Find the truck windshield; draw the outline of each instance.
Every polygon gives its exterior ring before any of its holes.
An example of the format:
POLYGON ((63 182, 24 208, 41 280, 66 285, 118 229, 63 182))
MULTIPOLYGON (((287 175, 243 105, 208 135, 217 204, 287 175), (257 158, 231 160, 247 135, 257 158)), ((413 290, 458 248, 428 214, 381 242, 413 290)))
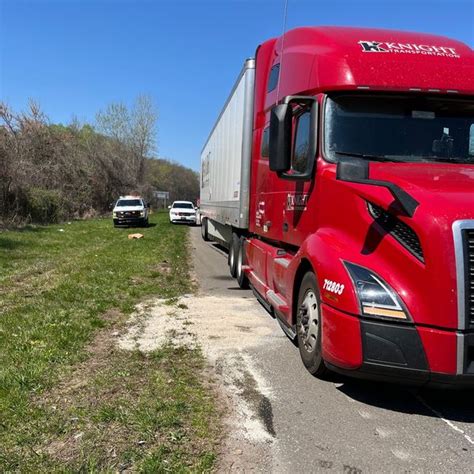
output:
POLYGON ((141 206, 142 204, 140 200, 138 199, 128 199, 126 200, 119 200, 116 205, 118 207, 126 207, 141 206))
POLYGON ((474 164, 474 100, 443 97, 379 95, 338 95, 327 99, 325 113, 325 156, 329 161, 336 162, 339 156, 355 156, 382 161, 401 161, 405 162, 440 161, 474 164))

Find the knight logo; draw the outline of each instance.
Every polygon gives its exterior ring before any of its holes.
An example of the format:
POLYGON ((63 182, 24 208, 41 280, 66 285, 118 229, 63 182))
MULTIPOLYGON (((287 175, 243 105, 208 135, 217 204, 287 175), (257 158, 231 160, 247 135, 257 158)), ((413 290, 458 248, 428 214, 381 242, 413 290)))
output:
POLYGON ((306 207, 308 198, 308 194, 303 194, 298 193, 294 194, 287 194, 286 210, 289 211, 301 210, 302 211, 306 210, 306 207))
POLYGON ((363 52, 387 52, 387 50, 379 46, 383 43, 372 41, 359 41, 359 43, 362 47, 363 52))
POLYGON ((401 54, 424 55, 443 57, 458 58, 460 57, 455 48, 444 46, 438 46, 425 44, 405 43, 370 41, 363 40, 358 42, 362 49, 362 52, 367 53, 386 53, 401 54))

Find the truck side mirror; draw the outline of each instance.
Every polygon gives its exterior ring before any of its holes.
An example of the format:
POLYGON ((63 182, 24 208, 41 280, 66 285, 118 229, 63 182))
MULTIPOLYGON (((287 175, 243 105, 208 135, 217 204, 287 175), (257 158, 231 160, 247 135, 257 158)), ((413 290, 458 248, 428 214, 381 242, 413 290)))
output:
POLYGON ((291 151, 292 129, 292 111, 291 107, 287 102, 276 106, 272 108, 270 120, 269 155, 269 164, 270 170, 280 173, 290 170, 291 166, 291 151))
POLYGON ((283 98, 283 103, 275 106, 271 111, 270 124, 269 149, 269 166, 271 171, 275 171, 280 178, 291 180, 307 180, 311 179, 314 166, 314 162, 317 150, 318 114, 318 102, 316 98, 312 96, 287 96, 283 98), (301 113, 302 108, 308 110, 310 114, 310 121, 308 129, 305 169, 292 169, 292 149, 293 127, 293 116, 294 112, 293 105, 295 105, 296 117, 301 113))

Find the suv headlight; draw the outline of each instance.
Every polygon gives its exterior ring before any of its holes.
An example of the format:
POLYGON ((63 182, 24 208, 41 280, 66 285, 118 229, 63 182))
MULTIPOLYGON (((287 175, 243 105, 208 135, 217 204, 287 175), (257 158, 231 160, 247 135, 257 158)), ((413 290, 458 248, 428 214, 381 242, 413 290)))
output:
POLYGON ((351 277, 356 291, 361 308, 361 314, 368 317, 398 319, 407 321, 410 320, 409 315, 400 299, 392 288, 377 275, 366 268, 347 262, 343 262, 351 277))

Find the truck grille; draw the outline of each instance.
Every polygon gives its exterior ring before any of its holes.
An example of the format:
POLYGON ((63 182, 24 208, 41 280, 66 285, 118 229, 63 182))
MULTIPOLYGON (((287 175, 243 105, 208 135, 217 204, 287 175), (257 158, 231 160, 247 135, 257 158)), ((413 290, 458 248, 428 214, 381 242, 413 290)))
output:
POLYGON ((140 216, 140 211, 120 211, 116 213, 119 218, 138 217, 140 216))
POLYGON ((467 229, 463 231, 463 238, 465 262, 464 268, 465 270, 465 277, 466 314, 470 325, 474 325, 474 229, 467 229))
POLYGON ((424 257, 420 241, 414 230, 394 216, 384 210, 380 207, 369 202, 367 202, 369 212, 374 219, 386 233, 390 234, 393 237, 413 255, 422 262, 424 263, 424 257))

